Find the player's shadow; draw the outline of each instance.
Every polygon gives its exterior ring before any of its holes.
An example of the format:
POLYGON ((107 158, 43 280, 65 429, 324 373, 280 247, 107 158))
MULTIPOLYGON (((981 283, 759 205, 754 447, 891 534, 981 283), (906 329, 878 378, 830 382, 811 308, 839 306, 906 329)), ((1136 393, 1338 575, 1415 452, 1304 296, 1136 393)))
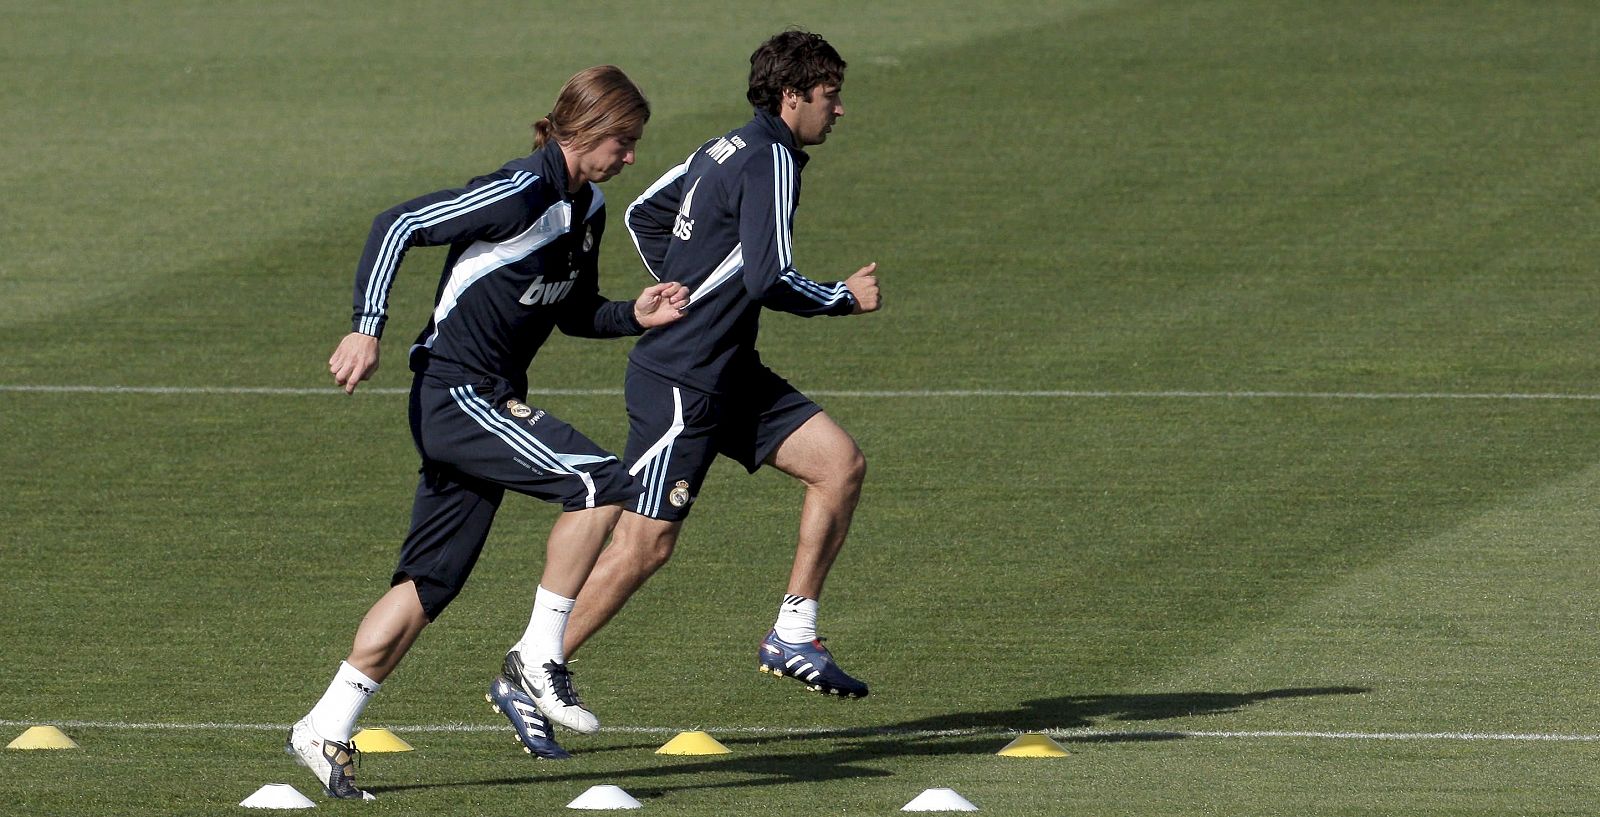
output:
MULTIPOLYGON (((1061 730, 1104 728, 1109 724, 1165 721, 1170 719, 1233 713, 1260 702, 1297 698, 1363 694, 1369 688, 1349 686, 1289 688, 1250 692, 1196 692, 1070 696, 1024 701, 1017 708, 982 712, 960 712, 934 716, 867 731, 878 732, 898 729, 911 732, 961 731, 1022 731, 1042 729, 1061 730)), ((1089 735, 1069 736, 1064 740, 1087 741, 1168 739, 1182 734, 1172 730, 1109 730, 1089 735)))
MULTIPOLYGON (((1208 692, 1066 696, 1026 701, 1014 708, 937 715, 880 726, 718 738, 729 747, 765 747, 761 750, 693 758, 657 758, 634 768, 584 772, 579 764, 540 764, 541 775, 501 779, 368 787, 375 793, 457 786, 627 782, 626 789, 641 801, 685 791, 775 786, 833 780, 893 776, 893 772, 879 767, 879 761, 892 757, 994 754, 1003 744, 1006 735, 1022 731, 1095 730, 1079 735, 1060 735, 1056 740, 1067 743, 1183 740, 1185 732, 1153 726, 1164 720, 1231 713, 1265 701, 1336 695, 1355 695, 1370 691, 1363 687, 1337 686, 1232 693, 1208 692), (1128 723, 1151 724, 1151 729, 1128 729, 1107 725, 1128 723), (796 744, 817 744, 821 747, 794 749, 796 744)), ((584 750, 583 754, 656 748, 657 741, 584 750)))

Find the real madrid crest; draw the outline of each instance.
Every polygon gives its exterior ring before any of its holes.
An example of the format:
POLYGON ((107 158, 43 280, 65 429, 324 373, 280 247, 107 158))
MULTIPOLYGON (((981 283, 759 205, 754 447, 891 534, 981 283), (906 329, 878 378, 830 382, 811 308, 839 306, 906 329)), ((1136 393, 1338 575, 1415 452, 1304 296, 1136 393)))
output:
POLYGON ((515 417, 520 419, 524 419, 532 415, 533 411, 531 407, 515 399, 507 400, 506 407, 510 414, 515 417))
POLYGON ((669 493, 668 498, 669 503, 674 507, 681 508, 688 504, 690 499, 689 488, 689 482, 680 479, 669 493))

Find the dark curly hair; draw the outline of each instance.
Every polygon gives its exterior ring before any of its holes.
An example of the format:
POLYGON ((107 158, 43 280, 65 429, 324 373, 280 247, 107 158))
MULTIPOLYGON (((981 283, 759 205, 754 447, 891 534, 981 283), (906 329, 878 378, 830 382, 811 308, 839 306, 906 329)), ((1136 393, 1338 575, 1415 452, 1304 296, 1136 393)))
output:
POLYGON ((822 36, 799 29, 788 29, 769 38, 752 54, 747 98, 753 106, 772 114, 779 113, 783 91, 791 88, 809 101, 811 90, 820 84, 842 84, 846 64, 837 51, 822 36))

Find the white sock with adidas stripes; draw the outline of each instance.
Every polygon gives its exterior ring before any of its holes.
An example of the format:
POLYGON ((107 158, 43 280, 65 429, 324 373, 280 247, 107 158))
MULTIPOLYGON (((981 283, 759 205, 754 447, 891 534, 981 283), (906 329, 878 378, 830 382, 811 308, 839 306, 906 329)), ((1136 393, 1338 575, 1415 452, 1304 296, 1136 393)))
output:
POLYGON ((341 662, 338 672, 323 696, 313 708, 307 717, 313 730, 323 739, 343 743, 349 742, 357 720, 372 698, 381 689, 381 684, 371 679, 347 662, 341 662))
POLYGON ((780 606, 774 629, 778 638, 783 641, 791 643, 809 643, 817 638, 816 627, 818 608, 817 600, 794 594, 787 594, 780 606))
POLYGON ((575 604, 575 599, 565 597, 539 586, 528 626, 515 648, 521 652, 525 665, 532 667, 540 666, 549 660, 565 664, 563 637, 569 615, 575 604))

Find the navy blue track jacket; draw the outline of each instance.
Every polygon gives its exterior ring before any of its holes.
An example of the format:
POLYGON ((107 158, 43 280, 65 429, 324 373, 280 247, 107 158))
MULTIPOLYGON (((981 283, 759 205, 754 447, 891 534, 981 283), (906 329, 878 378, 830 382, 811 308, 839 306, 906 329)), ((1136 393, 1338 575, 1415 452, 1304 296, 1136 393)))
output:
POLYGON ((450 245, 430 321, 411 350, 411 368, 421 372, 437 360, 474 373, 502 377, 526 394, 528 364, 555 327, 573 337, 606 338, 643 333, 633 315, 633 301, 608 301, 598 291, 598 247, 605 225, 604 197, 593 182, 571 195, 563 152, 553 140, 529 156, 513 160, 498 171, 473 179, 464 187, 427 194, 392 208, 375 218, 355 279, 353 330, 380 338, 385 324, 388 295, 406 250, 413 246, 450 245))
POLYGON ((683 318, 643 336, 629 356, 632 362, 675 383, 718 395, 737 387, 739 374, 760 363, 755 345, 762 306, 803 316, 850 314, 857 303, 843 282, 818 283, 797 272, 792 261, 791 234, 800 192, 800 170, 809 159, 797 146, 790 128, 777 116, 758 110, 752 122, 702 145, 685 162, 664 174, 628 208, 625 221, 642 259, 656 280, 680 282, 692 292, 683 318))

